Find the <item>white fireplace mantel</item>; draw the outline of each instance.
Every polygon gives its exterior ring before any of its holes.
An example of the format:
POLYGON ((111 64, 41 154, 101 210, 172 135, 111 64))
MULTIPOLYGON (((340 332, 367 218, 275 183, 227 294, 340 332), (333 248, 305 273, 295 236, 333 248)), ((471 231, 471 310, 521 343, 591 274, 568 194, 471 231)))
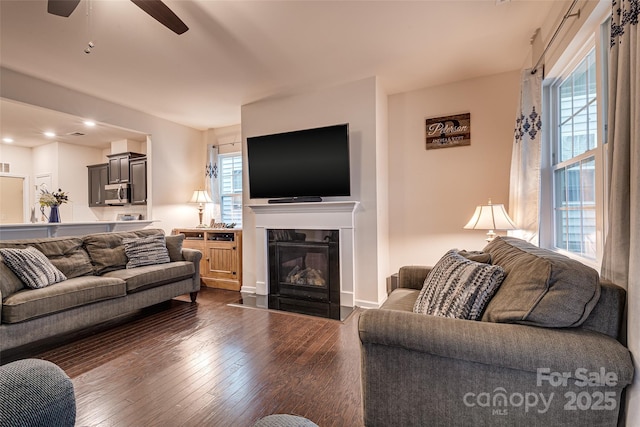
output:
POLYGON ((268 295, 268 241, 267 230, 272 229, 316 229, 339 230, 340 276, 340 305, 354 307, 355 267, 355 244, 354 240, 355 214, 359 201, 340 201, 331 202, 285 203, 247 205, 255 213, 256 241, 256 281, 255 294, 260 295, 268 295))

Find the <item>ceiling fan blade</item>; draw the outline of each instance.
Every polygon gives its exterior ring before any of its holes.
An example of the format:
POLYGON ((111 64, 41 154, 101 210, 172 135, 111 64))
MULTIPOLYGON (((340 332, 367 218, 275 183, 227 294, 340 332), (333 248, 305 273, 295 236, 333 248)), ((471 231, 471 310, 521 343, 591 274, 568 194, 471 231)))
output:
POLYGON ((163 25, 177 34, 181 34, 187 31, 188 27, 184 23, 173 11, 160 0, 130 0, 135 4, 163 25))
POLYGON ((75 10, 80 1, 81 0, 48 0, 47 12, 59 16, 65 17, 69 17, 71 13, 75 10))

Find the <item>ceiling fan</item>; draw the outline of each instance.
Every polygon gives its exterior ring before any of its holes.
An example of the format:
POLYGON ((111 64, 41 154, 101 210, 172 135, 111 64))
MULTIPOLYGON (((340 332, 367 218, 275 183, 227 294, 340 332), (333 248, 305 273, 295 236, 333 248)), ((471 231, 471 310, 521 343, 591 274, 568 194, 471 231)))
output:
MULTIPOLYGON (((177 34, 182 34, 188 30, 186 24, 167 6, 160 0, 130 0, 135 4, 160 23, 177 34)), ((52 14, 64 17, 69 17, 81 0, 48 0, 48 4, 47 11, 52 14)))

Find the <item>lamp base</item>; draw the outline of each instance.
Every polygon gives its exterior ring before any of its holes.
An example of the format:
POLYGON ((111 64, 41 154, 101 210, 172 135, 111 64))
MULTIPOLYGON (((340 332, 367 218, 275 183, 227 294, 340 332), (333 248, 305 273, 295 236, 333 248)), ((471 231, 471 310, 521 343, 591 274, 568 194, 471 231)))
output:
POLYGON ((196 228, 205 228, 208 226, 203 223, 203 208, 202 204, 200 204, 198 209, 199 211, 199 225, 196 226, 196 228))
POLYGON ((494 231, 495 230, 490 230, 487 232, 487 236, 486 241, 488 242, 492 242, 490 241, 494 240, 497 235, 494 231))

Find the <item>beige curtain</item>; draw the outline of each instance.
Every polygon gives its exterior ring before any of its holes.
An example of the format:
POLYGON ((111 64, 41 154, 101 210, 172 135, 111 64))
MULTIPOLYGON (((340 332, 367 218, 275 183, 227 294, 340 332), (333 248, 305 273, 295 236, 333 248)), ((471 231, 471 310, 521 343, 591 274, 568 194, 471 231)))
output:
POLYGON ((601 275, 628 290, 627 344, 633 356, 636 372, 633 383, 627 391, 627 425, 640 425, 640 140, 640 35, 638 28, 639 0, 613 0, 608 93, 609 98, 608 119, 608 163, 609 179, 608 228, 603 256, 601 275))
POLYGON ((540 161, 542 120, 541 116, 542 76, 540 71, 532 74, 530 69, 522 71, 519 105, 517 114, 512 154, 510 185, 509 214, 519 229, 508 233, 537 245, 539 240, 540 161))

